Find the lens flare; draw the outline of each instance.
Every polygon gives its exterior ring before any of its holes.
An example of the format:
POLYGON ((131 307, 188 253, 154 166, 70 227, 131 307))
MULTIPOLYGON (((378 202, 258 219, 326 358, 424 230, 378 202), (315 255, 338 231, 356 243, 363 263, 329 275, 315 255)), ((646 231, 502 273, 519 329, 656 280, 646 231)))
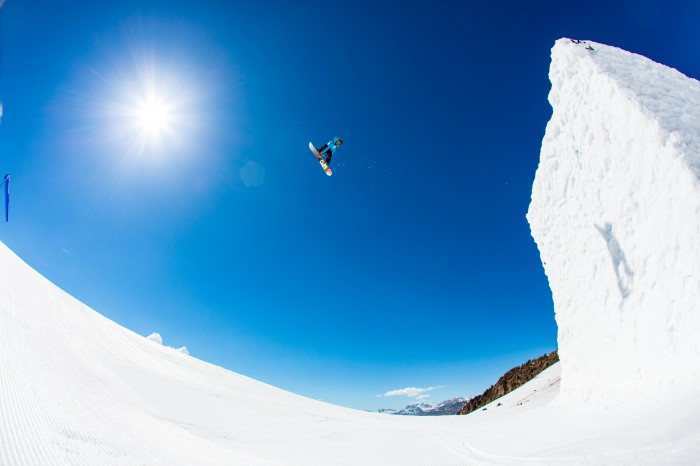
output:
POLYGON ((199 31, 183 35, 178 24, 176 36, 170 29, 170 25, 134 23, 124 26, 123 40, 107 41, 96 50, 94 57, 76 67, 75 78, 62 94, 64 98, 56 105, 57 118, 63 117, 67 110, 76 112, 69 145, 86 144, 87 152, 117 166, 119 172, 152 170, 161 176, 198 162, 204 157, 202 147, 217 137, 221 119, 228 117, 231 106, 217 99, 223 94, 227 100, 230 91, 228 58, 220 54, 215 46, 204 50, 196 44, 210 44, 208 37, 198 38, 199 31), (160 40, 160 36, 169 38, 167 42, 160 40))

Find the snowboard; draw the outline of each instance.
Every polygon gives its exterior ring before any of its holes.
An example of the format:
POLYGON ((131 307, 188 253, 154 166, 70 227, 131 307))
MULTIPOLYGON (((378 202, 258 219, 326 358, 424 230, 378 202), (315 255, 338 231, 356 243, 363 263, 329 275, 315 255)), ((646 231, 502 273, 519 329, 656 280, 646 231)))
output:
POLYGON ((326 163, 322 156, 310 141, 309 146, 310 150, 315 154, 318 160, 324 171, 328 176, 332 176, 332 172, 329 167, 326 163))

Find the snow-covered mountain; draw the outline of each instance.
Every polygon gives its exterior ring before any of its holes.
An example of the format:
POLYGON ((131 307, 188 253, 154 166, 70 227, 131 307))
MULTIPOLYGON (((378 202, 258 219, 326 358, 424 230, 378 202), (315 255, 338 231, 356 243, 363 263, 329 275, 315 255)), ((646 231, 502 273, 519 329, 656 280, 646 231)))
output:
POLYGON ((142 337, 106 319, 49 282, 0 244, 0 465, 82 464, 86 465, 375 464, 608 464, 625 465, 696 464, 700 453, 700 338, 700 246, 700 83, 642 57, 612 47, 563 39, 554 44, 550 72, 553 115, 546 132, 528 216, 552 290, 559 332, 559 361, 533 380, 468 416, 390 416, 347 409, 298 396, 202 361, 142 337))
POLYGON ((431 416, 452 415, 457 414, 462 407, 467 403, 467 399, 460 397, 456 397, 451 399, 443 401, 439 403, 429 403, 425 402, 409 404, 402 409, 394 412, 393 414, 400 415, 431 416))
POLYGON ((427 415, 439 405, 425 402, 420 403, 409 404, 400 410, 396 411, 396 415, 427 415))

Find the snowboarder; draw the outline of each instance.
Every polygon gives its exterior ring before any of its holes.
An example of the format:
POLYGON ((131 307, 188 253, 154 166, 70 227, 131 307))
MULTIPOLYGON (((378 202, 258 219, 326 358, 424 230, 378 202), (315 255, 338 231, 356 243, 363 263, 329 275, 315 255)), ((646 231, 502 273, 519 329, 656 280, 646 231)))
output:
POLYGON ((329 165, 332 157, 335 151, 343 142, 342 138, 336 137, 332 140, 322 146, 317 152, 323 157, 325 152, 325 164, 329 165))

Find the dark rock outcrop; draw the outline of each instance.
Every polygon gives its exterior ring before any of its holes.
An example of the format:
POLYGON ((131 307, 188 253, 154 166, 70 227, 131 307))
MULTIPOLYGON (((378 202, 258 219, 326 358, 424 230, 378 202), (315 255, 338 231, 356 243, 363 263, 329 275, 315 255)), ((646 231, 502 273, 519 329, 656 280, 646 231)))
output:
POLYGON ((457 414, 468 414, 481 408, 493 401, 514 390, 532 379, 544 370, 559 360, 558 353, 556 350, 549 354, 546 354, 534 360, 530 360, 520 366, 514 368, 505 373, 499 380, 482 394, 474 397, 467 402, 457 414))

